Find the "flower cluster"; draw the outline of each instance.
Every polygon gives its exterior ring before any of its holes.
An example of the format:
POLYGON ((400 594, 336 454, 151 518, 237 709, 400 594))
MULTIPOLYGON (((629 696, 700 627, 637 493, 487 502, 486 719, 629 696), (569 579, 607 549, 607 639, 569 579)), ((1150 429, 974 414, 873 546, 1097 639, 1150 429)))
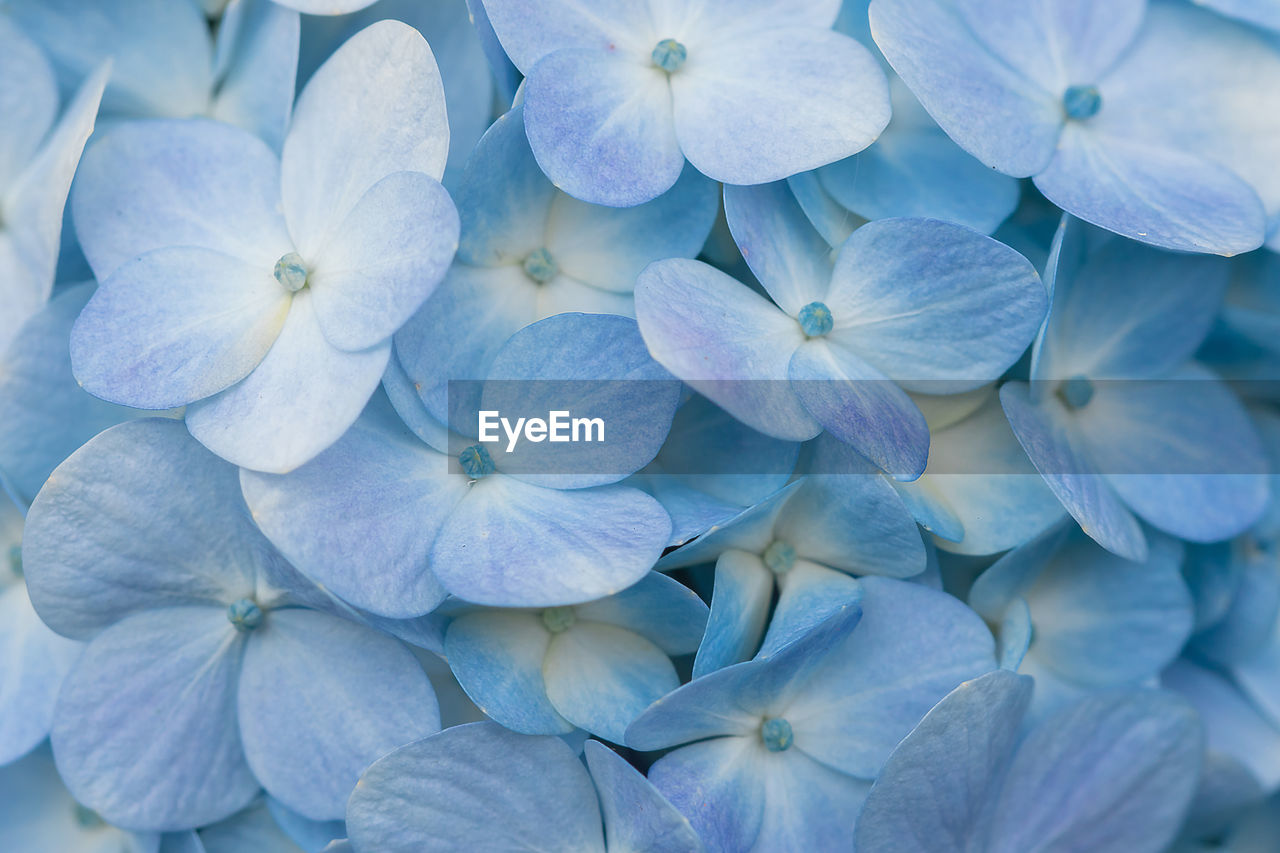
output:
POLYGON ((1267 0, 0 0, 0 849, 38 853, 408 853, 529 849, 645 853, 1272 852, 1280 842, 1280 119, 1280 5, 1267 0))

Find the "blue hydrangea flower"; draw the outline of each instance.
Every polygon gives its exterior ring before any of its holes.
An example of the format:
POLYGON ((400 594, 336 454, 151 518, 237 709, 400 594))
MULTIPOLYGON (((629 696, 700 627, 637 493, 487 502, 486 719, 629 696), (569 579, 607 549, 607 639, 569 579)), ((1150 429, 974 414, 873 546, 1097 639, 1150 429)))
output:
POLYGON ((525 74, 525 124, 537 162, 558 187, 591 203, 628 206, 653 199, 674 185, 687 161, 712 179, 741 185, 774 181, 850 156, 871 144, 889 121, 890 109, 884 75, 868 51, 852 39, 831 30, 840 0, 758 0, 745 5, 727 0, 699 3, 682 0, 640 3, 612 0, 595 9, 564 0, 487 0, 488 18, 514 64, 525 74))
POLYGON ((1137 690, 1106 692, 1073 704, 1029 731, 1019 732, 1032 692, 1033 679, 998 670, 957 687, 896 747, 868 795, 857 825, 857 850, 891 850, 906 853, 959 853, 977 850, 1005 853, 1041 849, 1086 850, 1101 853, 1158 853, 1173 839, 1196 787, 1203 747, 1200 726, 1194 711, 1167 691, 1137 690))
POLYGON ((872 0, 869 19, 876 43, 933 117, 954 140, 988 166, 1015 177, 1033 177, 1037 188, 1059 207, 1083 219, 1136 240, 1171 249, 1233 254, 1261 246, 1280 211, 1280 179, 1273 165, 1280 156, 1280 89, 1271 82, 1280 77, 1280 50, 1256 31, 1173 0, 1072 0, 1029 3, 1013 0, 872 0))
POLYGON ((1058 235, 1047 275, 1053 293, 1051 311, 1036 343, 1029 384, 1014 381, 1001 387, 1001 402, 1016 436, 1066 509, 1096 541, 1120 556, 1142 562, 1148 550, 1135 514, 1158 529, 1186 539, 1205 542, 1229 538, 1255 523, 1268 501, 1267 460, 1246 411, 1230 390, 1191 358, 1208 331, 1226 284, 1226 261, 1169 254, 1095 232, 1067 217, 1058 235))
POLYGON ((1180 572, 1184 552, 1178 541, 1154 532, 1148 533, 1149 549, 1146 560, 1134 563, 1109 553, 1084 536, 1075 525, 1061 524, 1005 555, 977 578, 968 595, 969 604, 992 625, 1001 625, 999 638, 1008 665, 1036 678, 1035 718, 1099 689, 1147 684, 1178 656, 1193 627, 1192 599, 1180 572))
POLYGON ((202 449, 175 420, 147 419, 116 426, 87 443, 56 470, 29 511, 23 551, 29 590, 42 620, 63 635, 89 642, 64 682, 54 717, 52 744, 60 772, 77 799, 115 825, 155 831, 189 828, 224 819, 249 804, 263 787, 291 808, 315 820, 340 818, 348 791, 365 766, 396 745, 439 729, 439 715, 430 682, 412 654, 397 641, 342 617, 340 608, 319 590, 301 580, 254 527, 240 499, 237 469, 202 449))
POLYGON ((474 149, 455 194, 463 230, 457 255, 444 281, 396 336, 396 353, 434 417, 447 422, 448 381, 486 378, 494 356, 511 335, 535 321, 563 312, 607 313, 634 317, 632 291, 637 275, 652 261, 673 257, 694 257, 702 247, 717 212, 717 190, 714 183, 691 171, 659 199, 633 208, 617 209, 584 204, 560 191, 542 174, 528 146, 519 107, 497 120, 474 149))
POLYGON ((77 379, 95 395, 138 408, 168 408, 185 404, 191 433, 218 455, 245 467, 282 472, 302 464, 335 441, 356 418, 386 369, 393 334, 443 277, 457 244, 458 220, 452 203, 440 184, 449 142, 442 90, 431 51, 418 33, 400 22, 383 21, 354 36, 316 73, 301 95, 279 160, 259 139, 227 125, 195 120, 123 125, 94 147, 77 184, 75 208, 81 245, 101 285, 73 329, 71 352, 77 379))
POLYGON ((379 399, 333 448, 288 476, 243 473, 244 492, 260 527, 304 573, 355 606, 385 616, 405 618, 431 611, 449 592, 469 602, 504 607, 551 607, 591 601, 625 589, 646 576, 670 537, 670 521, 659 503, 643 491, 618 483, 653 459, 666 436, 680 393, 679 385, 649 357, 633 320, 607 315, 562 314, 537 323, 514 335, 495 359, 489 377, 502 382, 484 386, 482 409, 512 412, 522 408, 506 394, 539 387, 571 412, 577 399, 604 419, 614 439, 601 445, 563 444, 576 459, 549 458, 554 474, 543 475, 516 451, 477 442, 475 409, 468 409, 467 436, 450 433, 424 411, 421 399, 402 372, 388 371, 388 392, 416 435, 379 399), (588 466, 576 455, 580 448, 600 448, 588 466))
MULTIPOLYGON (((358 12, 344 16, 322 16, 310 14, 303 18, 298 74, 299 84, 304 84, 337 47, 361 29, 383 19, 401 20, 418 30, 429 43, 440 70, 450 128, 449 154, 443 184, 452 191, 470 153, 492 121, 495 98, 495 83, 488 66, 481 39, 471 21, 466 0, 435 0, 425 3, 414 0, 379 0, 358 12)), ((506 94, 505 102, 510 103, 511 96, 506 94)))
POLYGON ((914 480, 926 467, 929 439, 925 419, 906 391, 953 393, 978 387, 995 379, 1022 354, 1045 314, 1044 288, 1031 265, 1013 250, 970 229, 936 220, 891 219, 870 223, 853 232, 835 258, 782 183, 761 187, 726 187, 726 212, 733 234, 768 298, 704 263, 673 258, 649 265, 636 283, 636 312, 647 344, 657 361, 748 425, 781 439, 805 440, 826 429, 899 479, 914 480))
POLYGON ((207 20, 195 3, 164 0, 113 0, 102 5, 79 0, 10 0, 3 9, 51 55, 64 94, 107 58, 112 62, 111 76, 102 98, 102 117, 109 122, 141 118, 205 116, 234 124, 259 136, 278 152, 282 143, 293 102, 299 38, 299 15, 267 0, 236 0, 228 5, 214 39, 207 20))
POLYGON ((482 722, 453 728, 399 749, 370 766, 348 803, 348 826, 357 849, 393 853, 448 853, 459 850, 562 849, 594 853, 640 851, 651 853, 700 853, 704 847, 690 825, 641 774, 610 749, 595 741, 585 743, 585 767, 573 750, 558 738, 518 735, 491 723, 482 722))
POLYGON ((648 706, 680 685, 679 677, 669 657, 696 652, 706 624, 707 606, 689 589, 663 575, 652 573, 617 595, 585 604, 540 609, 459 609, 448 626, 443 649, 458 682, 488 716, 512 730, 528 734, 562 734, 577 728, 622 745, 627 726, 648 706))
POLYGON ((776 650, 858 594, 858 586, 841 573, 909 578, 925 570, 926 554, 913 519, 892 487, 880 476, 872 474, 845 478, 809 477, 795 482, 662 559, 658 567, 666 570, 715 560, 715 580, 710 619, 693 668, 696 676, 776 650), (859 524, 848 524, 849 518, 859 518, 859 524), (770 608, 777 599, 770 622, 770 608))
POLYGON ((6 116, 0 128, 0 305, 0 353, 4 353, 25 321, 42 307, 52 292, 58 259, 65 201, 85 143, 92 130, 109 69, 103 65, 76 79, 78 87, 61 111, 57 82, 52 67, 41 49, 0 13, 0 114, 6 116))
MULTIPOLYGON (((54 851, 72 853, 231 853, 227 850, 204 849, 192 831, 178 833, 132 832, 112 826, 94 812, 75 801, 62 782, 48 748, 40 748, 16 763, 0 767, 0 844, 8 851, 54 851)), ((254 848, 262 853, 296 853, 291 851, 254 848)))
POLYGON ((817 170, 818 183, 841 207, 867 219, 898 217, 929 217, 955 222, 990 235, 1014 211, 1020 194, 1016 180, 988 168, 954 143, 928 114, 882 56, 871 37, 868 19, 869 0, 844 0, 835 28, 861 42, 880 62, 888 78, 893 118, 875 143, 861 153, 817 170))
POLYGON ((0 657, 6 664, 0 671, 0 766, 13 762, 30 751, 47 738, 52 723, 57 696, 64 677, 80 653, 82 645, 55 633, 38 617, 31 604, 26 587, 22 554, 23 516, 17 505, 0 491, 0 657))
POLYGON ((849 848, 855 817, 867 789, 891 751, 933 704, 959 683, 995 667, 992 637, 976 614, 950 596, 919 585, 883 578, 864 578, 861 601, 832 611, 826 620, 772 656, 730 666, 698 678, 653 705, 627 730, 627 743, 638 749, 659 749, 687 744, 661 757, 649 770, 649 781, 687 816, 711 851, 757 851, 849 848))

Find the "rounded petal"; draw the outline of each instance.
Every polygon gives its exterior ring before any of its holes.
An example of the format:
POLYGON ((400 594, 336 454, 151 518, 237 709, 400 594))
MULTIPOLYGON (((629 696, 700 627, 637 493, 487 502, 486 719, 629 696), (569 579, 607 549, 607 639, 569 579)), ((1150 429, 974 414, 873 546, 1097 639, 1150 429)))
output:
POLYGON ((119 267, 97 290, 74 325, 71 338, 72 367, 80 384, 100 398, 139 408, 163 409, 176 407, 212 396, 243 379, 261 363, 281 333, 290 310, 291 296, 271 275, 268 267, 258 267, 219 252, 196 248, 176 247, 152 251, 119 267))
POLYGON ((677 138, 672 110, 672 96, 665 72, 651 64, 636 63, 603 50, 574 48, 556 51, 540 60, 531 70, 525 84, 524 116, 529 142, 539 165, 557 187, 584 202, 614 206, 631 206, 654 199, 674 186, 685 164, 677 138))
POLYGON ((283 474, 309 461, 332 444, 348 429, 378 386, 390 356, 391 340, 367 350, 350 353, 338 350, 326 340, 316 318, 311 295, 306 290, 295 294, 282 330, 263 361, 246 378, 217 395, 189 406, 186 423, 193 436, 212 451, 241 467, 283 474))
POLYGON ((81 652, 81 644, 56 634, 40 620, 31 605, 23 584, 19 582, 0 592, 0 652, 8 662, 0 675, 0 766, 16 760, 36 747, 47 737, 52 723, 56 699, 66 674, 81 652))
POLYGON ((725 552, 717 559, 710 612, 702 641, 698 647, 692 674, 697 678, 728 666, 748 660, 753 657, 764 635, 775 585, 773 576, 757 554, 732 549, 725 552))
POLYGON ((435 60, 424 38, 415 30, 402 22, 387 20, 373 24, 351 38, 318 69, 299 96, 283 150, 281 177, 285 216, 298 251, 307 260, 320 255, 359 200, 376 182, 399 170, 420 172, 441 180, 448 152, 449 136, 443 87, 435 60))
POLYGON ((330 615, 302 609, 282 609, 269 612, 246 646, 238 693, 239 724, 245 753, 256 776, 277 800, 315 821, 342 818, 347 796, 366 767, 396 746, 439 730, 440 720, 435 694, 426 675, 411 652, 398 641, 370 629, 330 615))
POLYGON ((826 29, 786 25, 764 27, 694 44, 688 63, 670 78, 676 132, 682 152, 697 169, 713 179, 734 184, 756 184, 774 181, 843 159, 868 147, 890 121, 888 86, 879 65, 867 49, 848 36, 826 29))
POLYGON ((427 853, 463 850, 518 850, 534 844, 598 853, 605 851, 598 800, 590 777, 572 749, 558 738, 518 735, 487 721, 455 727, 399 749, 375 763, 365 774, 348 803, 347 823, 353 843, 360 849, 394 853, 427 853))
POLYGON ((352 351, 369 348, 388 338, 409 319, 445 276, 458 244, 458 215, 446 190, 434 179, 420 172, 395 172, 377 182, 364 194, 314 260, 307 282, 313 293, 316 317, 327 340, 341 350, 352 351))
POLYGON ((614 851, 644 851, 648 853, 699 853, 705 848, 688 821, 628 762, 612 750, 596 741, 588 740, 584 747, 585 758, 599 796, 605 824, 607 849, 614 851))
POLYGON ((66 679, 55 714, 52 741, 59 771, 76 799, 117 825, 160 831, 207 824, 225 818, 247 805, 258 793, 260 785, 245 760, 234 707, 242 646, 222 607, 163 607, 134 615, 101 633, 90 645, 66 679))

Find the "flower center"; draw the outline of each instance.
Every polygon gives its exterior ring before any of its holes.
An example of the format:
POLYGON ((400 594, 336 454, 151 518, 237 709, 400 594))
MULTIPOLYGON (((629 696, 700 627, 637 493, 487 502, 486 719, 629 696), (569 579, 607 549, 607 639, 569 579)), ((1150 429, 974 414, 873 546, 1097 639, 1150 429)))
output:
POLYGON ((1063 106, 1067 116, 1074 120, 1085 120, 1091 118, 1100 111, 1102 104, 1102 97, 1097 87, 1092 85, 1073 85, 1066 89, 1063 96, 1063 106))
POLYGON ((250 598, 244 598, 234 602, 228 607, 227 614, 228 621, 240 632, 249 632, 259 627, 263 619, 263 613, 258 604, 250 598))
POLYGON ((774 540, 765 550, 762 557, 765 564, 774 574, 784 574, 793 568, 797 555, 795 549, 789 544, 781 540, 774 540))
POLYGON ((291 252, 281 257, 276 263, 272 274, 284 289, 292 293, 297 292, 307 285, 308 272, 301 257, 295 252, 291 252))
POLYGON ((761 728, 761 737, 767 749, 772 752, 779 752, 787 750, 792 744, 794 739, 792 728, 784 718, 772 718, 764 721, 761 728))
POLYGON ((667 38, 658 42, 651 53, 651 57, 653 64, 669 73, 674 73, 682 67, 687 58, 687 48, 680 42, 671 38, 667 38))
POLYGON ((15 544, 9 547, 8 552, 8 557, 10 569, 16 577, 21 578, 24 576, 21 545, 15 544))
POLYGON ((1074 410, 1082 409, 1091 401, 1095 390, 1091 380, 1078 374, 1064 381, 1057 390, 1058 397, 1069 409, 1074 410))
POLYGON ((538 248, 529 254, 523 262, 523 270, 531 279, 538 283, 545 283, 555 278, 559 271, 554 258, 546 248, 538 248))
POLYGON ((802 330, 807 337, 821 337, 829 333, 833 327, 833 317, 828 307, 822 302, 814 301, 801 308, 797 318, 802 330))
POLYGON ((558 606, 544 609, 541 614, 542 622, 547 629, 554 634, 561 633, 571 627, 577 621, 573 606, 558 606))
POLYGON ((490 455, 485 448, 477 444, 467 448, 460 453, 458 459, 463 471, 473 480, 478 480, 494 472, 496 468, 490 455))

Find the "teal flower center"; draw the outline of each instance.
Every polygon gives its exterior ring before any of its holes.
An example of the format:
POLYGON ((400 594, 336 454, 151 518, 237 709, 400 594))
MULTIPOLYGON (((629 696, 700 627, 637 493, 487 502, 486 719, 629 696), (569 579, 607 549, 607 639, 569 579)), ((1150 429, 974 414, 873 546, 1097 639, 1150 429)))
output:
POLYGON ((1057 390, 1058 397, 1069 409, 1076 410, 1084 408, 1092 400, 1095 390, 1093 384, 1089 379, 1078 374, 1064 381, 1057 390))
POLYGON ((228 607, 227 614, 228 621, 240 632, 249 632, 260 626, 263 619, 263 612, 256 602, 248 598, 243 598, 234 602, 228 607))
POLYGON ((276 263, 272 274, 285 290, 294 293, 300 290, 307 285, 308 271, 301 257, 295 252, 291 252, 281 257, 276 263))
POLYGON ((567 606, 545 608, 541 614, 541 619, 545 627, 553 634, 561 633, 570 628, 576 621, 576 615, 573 607, 567 606))
POLYGON ((822 302, 816 301, 808 304, 801 308, 797 318, 802 330, 807 337, 821 337, 829 333, 833 328, 833 319, 830 309, 822 302))
POLYGON ((772 718, 764 721, 761 728, 761 737, 766 748, 772 752, 779 752, 787 750, 793 743, 794 737, 792 729, 788 721, 782 718, 772 718))
POLYGON ((1075 120, 1085 120, 1094 116, 1100 111, 1102 104, 1102 97, 1097 87, 1092 85, 1073 85, 1066 89, 1063 96, 1063 107, 1068 118, 1075 120))
POLYGON ((669 73, 674 73, 682 67, 687 58, 687 48, 680 42, 671 38, 667 38, 658 42, 651 54, 653 64, 669 73))
POLYGON ((478 480, 493 473, 496 469, 491 456, 483 446, 477 444, 467 448, 460 453, 458 459, 463 471, 473 480, 478 480))
POLYGON ((559 271, 557 263, 551 253, 545 248, 538 248, 529 254, 523 262, 523 270, 532 280, 540 284, 548 282, 557 276, 559 271))
POLYGON ((767 547, 762 556, 765 565, 776 574, 784 574, 793 568, 797 555, 796 550, 787 542, 780 540, 775 540, 767 547))

